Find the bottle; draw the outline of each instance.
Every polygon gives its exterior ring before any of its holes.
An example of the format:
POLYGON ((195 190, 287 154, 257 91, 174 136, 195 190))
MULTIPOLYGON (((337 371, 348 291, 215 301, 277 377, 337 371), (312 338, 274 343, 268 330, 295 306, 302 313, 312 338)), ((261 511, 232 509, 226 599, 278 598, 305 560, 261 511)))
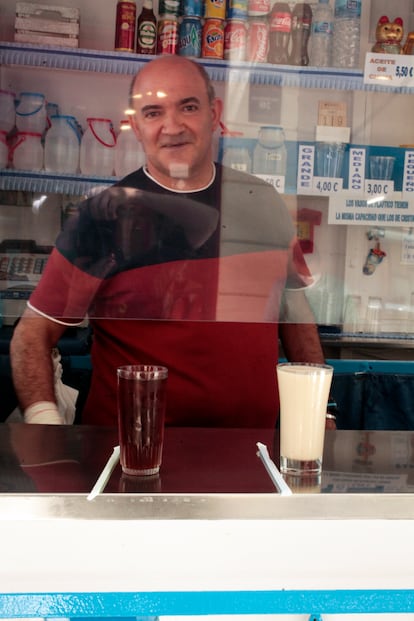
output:
POLYGON ((93 176, 112 176, 114 172, 115 156, 116 136, 114 132, 111 119, 89 117, 87 120, 87 127, 81 139, 80 152, 80 170, 82 174, 93 176))
POLYGON ((359 64, 360 38, 361 0, 336 0, 335 4, 332 61, 333 67, 346 68, 358 68, 359 64))
POLYGON ((284 131, 281 126, 263 126, 259 128, 258 140, 253 153, 253 166, 252 170, 253 174, 272 175, 276 175, 285 176, 286 172, 286 165, 287 155, 286 151, 284 131))
POLYGON ((120 51, 133 52, 135 48, 136 18, 136 4, 135 0, 118 0, 116 14, 115 43, 115 51, 120 51))
POLYGON ((276 2, 273 7, 269 17, 269 43, 268 62, 275 64, 288 64, 288 51, 291 32, 292 18, 290 8, 287 3, 280 2, 276 2))
POLYGON ((75 117, 66 115, 55 115, 51 117, 51 126, 47 132, 45 138, 44 165, 45 171, 76 174, 79 168, 80 146, 80 137, 77 124, 75 117))
POLYGON ((222 164, 236 170, 244 172, 251 173, 252 169, 252 164, 248 148, 242 144, 238 144, 237 139, 232 140, 228 138, 228 143, 224 147, 222 160, 222 164))
POLYGON ((312 19, 312 10, 309 4, 305 3, 299 3, 301 4, 296 4, 292 14, 292 31, 291 35, 292 43, 292 47, 289 59, 289 64, 300 66, 306 66, 309 64, 308 45, 310 34, 312 19))
POLYGON ((142 10, 138 18, 137 25, 137 31, 136 52, 140 54, 155 54, 156 50, 157 36, 157 21, 154 13, 152 0, 144 0, 142 10))
POLYGON ((21 92, 18 96, 15 112, 15 121, 18 131, 23 132, 31 132, 43 134, 47 126, 46 98, 44 94, 36 92, 21 92))
POLYGON ((121 120, 119 133, 116 141, 115 154, 115 175, 119 177, 123 177, 141 167, 145 162, 145 154, 141 143, 137 138, 128 120, 121 120))
POLYGON ((332 54, 333 26, 334 20, 333 11, 328 0, 319 0, 319 3, 314 7, 310 40, 309 47, 310 47, 309 62, 311 66, 322 67, 328 67, 332 65, 332 54))

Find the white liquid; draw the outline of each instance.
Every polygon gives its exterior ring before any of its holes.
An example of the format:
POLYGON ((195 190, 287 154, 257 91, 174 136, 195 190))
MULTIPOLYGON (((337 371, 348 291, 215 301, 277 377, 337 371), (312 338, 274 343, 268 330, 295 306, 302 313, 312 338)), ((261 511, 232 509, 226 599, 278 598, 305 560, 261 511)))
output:
POLYGON ((332 378, 333 369, 327 366, 291 364, 277 366, 277 373, 280 401, 280 455, 286 458, 305 461, 321 459, 323 452, 326 410, 332 378))

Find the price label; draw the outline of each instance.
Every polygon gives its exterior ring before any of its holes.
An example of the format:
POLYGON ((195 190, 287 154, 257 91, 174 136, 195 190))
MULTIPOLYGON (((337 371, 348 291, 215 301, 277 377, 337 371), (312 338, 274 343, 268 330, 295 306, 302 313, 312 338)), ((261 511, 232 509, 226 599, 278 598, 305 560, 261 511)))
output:
POLYGON ((368 53, 366 55, 364 75, 364 82, 367 84, 374 84, 395 87, 403 86, 410 87, 414 87, 414 56, 409 55, 389 54, 380 54, 368 53))
POLYGON ((284 193, 285 189, 285 176, 283 175, 271 175, 255 174, 255 176, 262 179, 273 186, 279 193, 284 193))
POLYGON ((372 180, 365 180, 365 194, 371 197, 376 196, 387 196, 394 193, 394 181, 372 180))
POLYGON ((325 194, 327 195, 339 193, 342 189, 343 185, 343 179, 341 178, 315 177, 313 179, 313 191, 319 194, 325 194))
POLYGON ((414 68, 411 64, 411 66, 404 64, 406 65, 396 65, 395 70, 395 76, 398 78, 413 78, 414 76, 414 68))

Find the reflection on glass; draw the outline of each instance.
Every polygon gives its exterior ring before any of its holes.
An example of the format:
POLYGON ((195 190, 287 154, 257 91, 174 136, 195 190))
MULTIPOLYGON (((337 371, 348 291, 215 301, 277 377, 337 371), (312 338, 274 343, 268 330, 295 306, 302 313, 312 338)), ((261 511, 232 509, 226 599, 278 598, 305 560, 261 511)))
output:
POLYGON ((361 329, 360 325, 361 307, 361 295, 348 295, 346 298, 343 320, 343 331, 349 333, 358 333, 361 329))
MULTIPOLYGON (((279 312, 285 291, 301 291, 314 281, 294 237, 292 222, 270 204, 253 204, 254 196, 261 196, 265 186, 255 186, 255 182, 244 188, 230 180, 225 191, 220 183, 205 191, 188 194, 165 194, 161 191, 144 191, 136 188, 114 186, 87 198, 70 217, 58 238, 46 271, 31 300, 33 307, 54 318, 81 320, 86 314, 90 318, 243 321, 248 322, 281 321, 279 312), (248 210, 241 206, 242 198, 249 206, 248 210)), ((300 319, 305 305, 295 300, 295 322, 309 322, 309 316, 300 319)))
POLYGON ((313 475, 308 474, 305 476, 300 476, 284 474, 283 477, 289 487, 293 493, 308 494, 313 494, 321 492, 321 474, 317 474, 313 475))
POLYGON ((380 319, 382 307, 382 297, 370 296, 368 299, 366 315, 366 331, 370 333, 377 334, 380 329, 380 319))

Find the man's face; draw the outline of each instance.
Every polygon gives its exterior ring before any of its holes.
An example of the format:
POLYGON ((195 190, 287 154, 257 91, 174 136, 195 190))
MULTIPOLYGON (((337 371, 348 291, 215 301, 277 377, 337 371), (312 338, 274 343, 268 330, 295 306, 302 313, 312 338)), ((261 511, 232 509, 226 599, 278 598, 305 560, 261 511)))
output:
POLYGON ((132 122, 137 135, 142 142, 147 158, 147 167, 150 174, 165 185, 175 187, 174 179, 184 180, 188 189, 202 186, 211 179, 212 143, 212 135, 220 120, 221 104, 219 100, 209 101, 206 86, 202 77, 192 65, 171 59, 166 59, 158 62, 151 63, 144 68, 136 81, 132 95, 135 114, 132 122))

